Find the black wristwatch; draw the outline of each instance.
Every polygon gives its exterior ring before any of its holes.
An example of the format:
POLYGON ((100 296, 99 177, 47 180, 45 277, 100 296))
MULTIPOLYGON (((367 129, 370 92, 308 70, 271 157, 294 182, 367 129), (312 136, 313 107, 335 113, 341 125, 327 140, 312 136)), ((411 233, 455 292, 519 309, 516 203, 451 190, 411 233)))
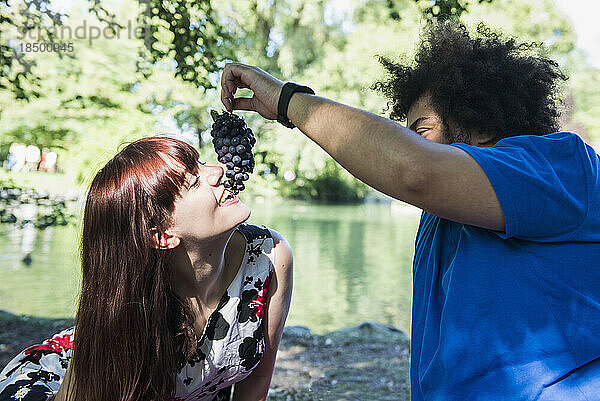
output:
POLYGON ((295 125, 291 122, 287 116, 287 111, 290 100, 292 95, 297 92, 315 94, 315 92, 310 88, 306 86, 299 85, 292 82, 288 82, 283 85, 279 98, 278 103, 278 110, 277 121, 283 125, 288 128, 295 128, 295 125))

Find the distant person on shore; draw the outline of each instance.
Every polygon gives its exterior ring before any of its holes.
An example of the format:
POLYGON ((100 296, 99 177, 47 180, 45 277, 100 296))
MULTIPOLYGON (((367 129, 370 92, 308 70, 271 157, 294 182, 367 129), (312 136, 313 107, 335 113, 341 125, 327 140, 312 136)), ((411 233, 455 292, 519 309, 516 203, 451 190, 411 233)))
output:
POLYGON ((46 171, 45 165, 46 163, 46 158, 48 151, 48 149, 47 148, 43 148, 41 152, 41 158, 40 162, 38 166, 38 171, 46 171))
POLYGON ((7 166, 8 170, 16 172, 23 170, 25 165, 26 155, 26 146, 25 144, 14 142, 16 143, 12 143, 9 149, 8 164, 7 166))
POLYGON ((91 184, 85 205, 81 246, 82 270, 82 289, 74 327, 64 330, 42 344, 31 346, 15 357, 0 373, 0 400, 73 400, 80 401, 193 400, 218 401, 230 400, 234 383, 233 400, 264 401, 267 395, 277 352, 290 304, 292 285, 292 253, 287 241, 278 233, 268 228, 244 223, 250 215, 250 209, 221 185, 223 169, 199 163, 197 150, 182 141, 164 137, 148 137, 129 144, 99 171, 91 184))
POLYGON ((35 145, 30 145, 26 147, 25 156, 25 165, 23 171, 37 171, 39 164, 41 160, 41 153, 39 148, 35 145))
POLYGON ((374 86, 390 98, 392 120, 407 121, 406 125, 311 94, 310 88, 282 82, 256 67, 235 63, 225 65, 221 81, 221 100, 228 110, 249 110, 290 127, 296 126, 360 180, 393 197, 423 209, 414 254, 411 359, 411 401, 521 400, 554 401, 599 400, 600 384, 600 159, 593 149, 571 132, 559 132, 556 87, 565 78, 554 61, 535 53, 535 46, 507 39, 481 25, 474 34, 458 23, 447 22, 428 25, 413 63, 401 64, 382 59, 390 78, 374 86), (238 88, 250 88, 252 98, 234 98, 238 88))
POLYGON ((39 170, 51 173, 55 173, 56 169, 57 156, 56 152, 52 151, 47 148, 43 148, 42 153, 41 160, 39 166, 39 170))
POLYGON ((3 167, 10 171, 11 170, 13 169, 16 163, 16 158, 15 151, 17 144, 18 143, 12 143, 9 148, 9 154, 8 152, 7 158, 3 163, 3 167))

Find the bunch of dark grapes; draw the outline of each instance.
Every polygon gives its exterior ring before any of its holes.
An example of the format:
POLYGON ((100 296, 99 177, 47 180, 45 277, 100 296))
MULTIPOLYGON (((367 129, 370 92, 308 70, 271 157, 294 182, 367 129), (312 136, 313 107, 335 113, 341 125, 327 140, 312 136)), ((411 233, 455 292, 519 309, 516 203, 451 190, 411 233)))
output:
POLYGON ((213 110, 211 113, 214 121, 211 132, 213 145, 218 157, 218 161, 226 166, 226 180, 223 184, 231 193, 236 194, 245 189, 244 181, 249 180, 249 174, 252 173, 255 165, 252 148, 257 141, 251 129, 247 127, 244 120, 240 117, 232 113, 225 111, 221 114, 213 110))

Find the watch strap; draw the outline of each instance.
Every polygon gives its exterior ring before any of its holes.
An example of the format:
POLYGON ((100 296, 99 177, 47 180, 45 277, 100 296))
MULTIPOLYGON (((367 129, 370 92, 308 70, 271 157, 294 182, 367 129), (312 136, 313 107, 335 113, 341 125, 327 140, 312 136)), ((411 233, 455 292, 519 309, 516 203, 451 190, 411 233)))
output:
POLYGON ((287 82, 282 87, 278 102, 277 121, 283 125, 288 128, 294 128, 295 126, 289 119, 287 116, 287 112, 290 100, 293 94, 297 92, 315 94, 315 93, 311 88, 291 82, 287 82))

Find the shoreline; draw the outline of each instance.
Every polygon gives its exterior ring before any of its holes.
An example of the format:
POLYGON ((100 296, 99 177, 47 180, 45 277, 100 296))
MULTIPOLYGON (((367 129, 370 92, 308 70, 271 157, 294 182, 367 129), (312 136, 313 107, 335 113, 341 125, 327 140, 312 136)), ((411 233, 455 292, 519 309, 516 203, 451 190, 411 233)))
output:
MULTIPOLYGON (((286 325, 280 345, 268 399, 272 401, 361 401, 369 399, 380 401, 410 401, 409 378, 409 338, 404 332, 392 326, 369 322, 365 322, 355 326, 341 329, 320 335, 312 333, 307 327, 286 325)), ((64 329, 73 325, 73 319, 50 319, 16 315, 0 309, 0 365, 2 369, 16 355, 24 349, 43 340, 64 329)))

